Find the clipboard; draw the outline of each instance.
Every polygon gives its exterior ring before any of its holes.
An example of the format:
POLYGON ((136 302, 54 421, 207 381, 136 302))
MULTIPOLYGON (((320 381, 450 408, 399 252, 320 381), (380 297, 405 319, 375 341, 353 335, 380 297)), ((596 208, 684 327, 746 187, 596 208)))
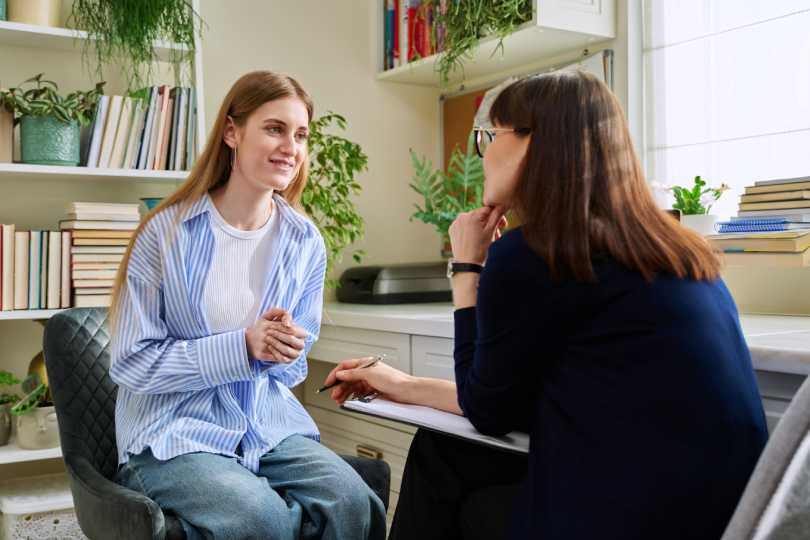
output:
POLYGON ((398 422, 446 434, 503 450, 523 454, 527 454, 529 450, 529 435, 522 432, 513 432, 501 437, 490 436, 479 433, 467 418, 447 412, 423 406, 399 403, 377 397, 372 399, 365 398, 346 401, 341 408, 349 411, 398 422))

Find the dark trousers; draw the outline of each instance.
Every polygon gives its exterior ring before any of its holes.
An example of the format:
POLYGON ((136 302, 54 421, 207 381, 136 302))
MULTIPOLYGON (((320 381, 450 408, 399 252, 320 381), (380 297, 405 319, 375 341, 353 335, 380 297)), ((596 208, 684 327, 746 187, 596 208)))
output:
POLYGON ((398 503, 388 540, 495 540, 506 537, 512 514, 513 502, 527 473, 527 456, 499 450, 458 438, 420 429, 412 442, 407 459, 398 503))

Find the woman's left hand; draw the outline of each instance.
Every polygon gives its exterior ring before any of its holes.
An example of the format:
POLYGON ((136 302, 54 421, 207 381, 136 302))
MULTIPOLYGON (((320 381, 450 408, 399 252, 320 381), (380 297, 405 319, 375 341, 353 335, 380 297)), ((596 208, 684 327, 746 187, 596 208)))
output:
POLYGON ((454 260, 458 262, 484 264, 488 248, 493 241, 500 237, 500 230, 507 225, 503 209, 499 207, 483 207, 476 210, 459 214, 450 227, 449 232, 454 260))

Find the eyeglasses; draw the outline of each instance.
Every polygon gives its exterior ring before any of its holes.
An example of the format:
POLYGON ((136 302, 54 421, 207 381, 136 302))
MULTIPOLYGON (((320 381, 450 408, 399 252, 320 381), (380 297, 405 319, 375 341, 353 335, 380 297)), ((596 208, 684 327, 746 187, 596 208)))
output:
POLYGON ((531 128, 486 128, 477 126, 472 129, 475 133, 475 138, 476 150, 479 156, 483 158, 486 149, 490 143, 494 140, 497 133, 502 132, 511 132, 526 135, 531 133, 531 128))

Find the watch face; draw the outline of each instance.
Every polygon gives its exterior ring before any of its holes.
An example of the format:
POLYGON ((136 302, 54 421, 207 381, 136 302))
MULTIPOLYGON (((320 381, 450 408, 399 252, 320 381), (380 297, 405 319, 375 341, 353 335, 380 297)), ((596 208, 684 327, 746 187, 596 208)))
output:
POLYGON ((449 259, 447 265, 447 270, 446 274, 448 278, 452 278, 453 274, 452 266, 453 262, 452 259, 449 259))

